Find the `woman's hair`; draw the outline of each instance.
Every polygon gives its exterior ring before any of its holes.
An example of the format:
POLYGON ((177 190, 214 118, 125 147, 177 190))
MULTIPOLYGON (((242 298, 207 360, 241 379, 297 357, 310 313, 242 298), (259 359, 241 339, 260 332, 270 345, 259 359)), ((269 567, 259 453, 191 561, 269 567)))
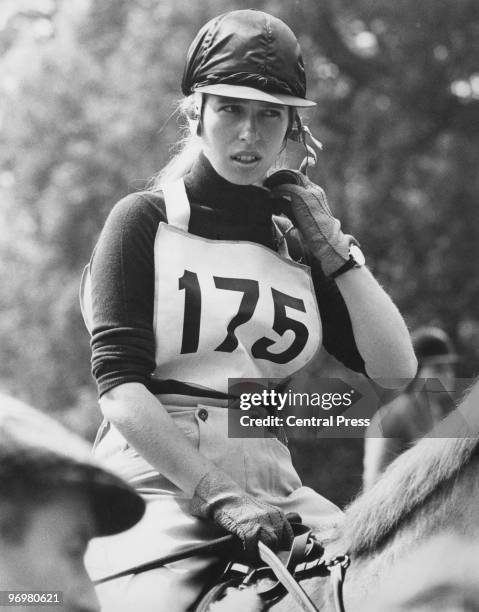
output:
POLYGON ((177 112, 179 116, 178 122, 180 127, 180 141, 173 147, 174 155, 170 160, 158 173, 153 176, 148 185, 147 191, 156 192, 161 189, 161 185, 175 181, 184 176, 189 172, 200 152, 202 146, 201 139, 196 132, 196 122, 198 119, 195 115, 195 108, 196 98, 194 93, 180 101, 177 107, 177 112))
MULTIPOLYGON (((189 172, 202 149, 202 143, 201 138, 197 131, 198 121, 202 120, 198 113, 198 95, 192 94, 179 102, 177 109, 179 117, 178 121, 180 128, 180 141, 173 147, 174 154, 168 163, 156 174, 150 180, 147 187, 148 192, 157 192, 161 190, 161 185, 173 182, 183 177, 189 172)), ((290 134, 296 121, 297 109, 293 107, 288 107, 289 117, 289 123, 286 138, 290 134)), ((281 155, 277 163, 278 168, 285 166, 281 155)), ((200 105, 201 113, 206 99, 206 94, 202 94, 204 102, 200 105)))

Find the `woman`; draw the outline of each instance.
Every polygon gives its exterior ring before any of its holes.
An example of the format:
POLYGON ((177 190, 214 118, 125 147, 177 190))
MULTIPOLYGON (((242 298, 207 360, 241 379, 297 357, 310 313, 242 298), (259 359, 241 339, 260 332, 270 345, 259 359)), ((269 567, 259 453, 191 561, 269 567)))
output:
MULTIPOLYGON (((206 540, 228 530, 236 534, 252 555, 259 539, 274 548, 288 545, 292 533, 285 513, 295 512, 322 533, 339 518, 338 508, 300 482, 285 446, 274 437, 251 439, 227 438, 227 409, 228 378, 287 378, 312 360, 322 345, 348 366, 373 378, 413 377, 416 364, 405 324, 389 298, 354 254, 354 240, 341 232, 340 223, 330 214, 323 191, 296 171, 282 171, 265 180, 288 138, 302 129, 296 109, 315 104, 305 99, 306 85, 300 49, 294 34, 282 21, 259 11, 243 10, 224 14, 204 25, 189 49, 182 85, 193 138, 166 169, 149 192, 126 197, 113 209, 92 258, 91 271, 93 372, 99 387, 101 409, 106 423, 98 437, 96 452, 143 493, 149 505, 144 520, 126 536, 101 543, 94 555, 97 573, 116 570, 157 557, 181 545, 206 540), (284 221, 273 217, 274 210, 291 207, 303 239, 302 251, 312 268, 293 262, 289 255, 284 221)), ((211 559, 194 559, 180 567, 173 566, 130 579, 114 607, 118 610, 127 599, 146 611, 149 598, 170 610, 185 610, 195 598, 211 559)))

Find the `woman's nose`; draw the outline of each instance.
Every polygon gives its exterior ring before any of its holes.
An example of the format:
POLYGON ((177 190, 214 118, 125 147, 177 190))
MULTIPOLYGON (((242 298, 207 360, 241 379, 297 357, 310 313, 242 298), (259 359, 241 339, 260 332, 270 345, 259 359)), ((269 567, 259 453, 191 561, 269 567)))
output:
POLYGON ((240 127, 239 138, 244 142, 251 144, 255 143, 258 139, 258 135, 256 119, 252 116, 248 116, 243 119, 240 127))

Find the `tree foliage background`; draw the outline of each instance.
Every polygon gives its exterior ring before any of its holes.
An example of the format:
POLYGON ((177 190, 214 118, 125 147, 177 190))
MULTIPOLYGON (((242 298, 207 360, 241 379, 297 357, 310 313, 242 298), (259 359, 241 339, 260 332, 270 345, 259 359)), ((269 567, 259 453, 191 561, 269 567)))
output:
MULTIPOLYGON (((0 383, 3 389, 53 414, 90 439, 99 421, 95 388, 89 372, 89 344, 77 302, 79 280, 109 210, 122 195, 141 187, 165 162, 178 138, 174 113, 186 49, 199 27, 214 15, 237 8, 261 8, 285 20, 298 35, 303 48, 309 83, 309 95, 319 103, 307 122, 323 142, 325 151, 311 177, 326 188, 334 209, 349 232, 358 236, 374 273, 394 299, 410 326, 436 322, 450 332, 463 356, 461 376, 474 376, 479 364, 478 184, 479 140, 479 3, 475 0, 311 0, 281 1, 205 0, 196 4, 181 0, 0 0, 0 286, 0 383)), ((342 504, 359 484, 361 447, 359 441, 335 440, 320 448, 294 449, 308 481, 342 504)))

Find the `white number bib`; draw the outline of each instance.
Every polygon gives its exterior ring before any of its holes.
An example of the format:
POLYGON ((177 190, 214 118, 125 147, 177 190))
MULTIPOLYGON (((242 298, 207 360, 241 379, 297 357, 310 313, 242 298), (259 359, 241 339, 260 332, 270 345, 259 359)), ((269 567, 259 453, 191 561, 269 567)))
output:
POLYGON ((182 183, 164 187, 165 201, 169 223, 160 223, 155 242, 155 288, 154 331, 156 339, 156 366, 154 377, 162 380, 171 379, 199 387, 227 392, 228 378, 284 378, 294 373, 310 361, 321 345, 322 329, 309 268, 286 259, 256 243, 210 240, 186 233, 189 215, 189 205, 182 183))

